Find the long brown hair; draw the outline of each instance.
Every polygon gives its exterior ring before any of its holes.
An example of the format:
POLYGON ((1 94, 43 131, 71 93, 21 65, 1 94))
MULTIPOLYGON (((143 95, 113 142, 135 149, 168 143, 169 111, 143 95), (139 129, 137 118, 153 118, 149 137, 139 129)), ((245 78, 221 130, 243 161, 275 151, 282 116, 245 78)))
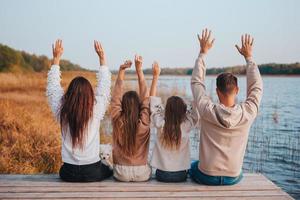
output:
POLYGON ((168 149, 177 149, 180 147, 182 134, 181 131, 181 124, 186 118, 187 105, 185 103, 182 98, 181 98, 177 96, 170 96, 172 97, 168 98, 165 110, 165 123, 164 125, 162 134, 159 139, 164 147, 168 149))
POLYGON ((136 147, 135 142, 136 144, 136 131, 139 119, 140 105, 140 101, 137 92, 133 91, 129 91, 125 93, 124 94, 122 98, 121 105, 122 110, 121 114, 117 119, 113 120, 113 130, 114 128, 113 134, 116 143, 121 146, 124 151, 125 155, 134 155, 135 153, 136 147))
POLYGON ((89 81, 83 77, 76 77, 70 83, 67 90, 62 99, 62 104, 60 114, 60 119, 61 129, 65 130, 69 129, 72 141, 72 148, 79 147, 79 149, 83 149, 85 142, 85 138, 87 131, 88 123, 91 117, 92 117, 94 104, 95 99, 93 89, 89 81))

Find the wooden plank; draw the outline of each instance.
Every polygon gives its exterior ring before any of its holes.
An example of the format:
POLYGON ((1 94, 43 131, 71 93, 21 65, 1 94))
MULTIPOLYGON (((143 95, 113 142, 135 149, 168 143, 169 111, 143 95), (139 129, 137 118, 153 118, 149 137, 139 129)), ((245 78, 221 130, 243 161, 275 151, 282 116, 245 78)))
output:
POLYGON ((112 181, 106 181, 90 183, 77 183, 55 182, 41 182, 19 181, 9 181, 0 183, 0 192, 5 192, 6 189, 10 191, 14 189, 17 191, 26 190, 31 191, 40 190, 63 190, 67 191, 71 190, 82 191, 90 191, 97 190, 101 191, 105 190, 110 191, 122 191, 122 188, 126 187, 128 191, 135 191, 148 190, 146 191, 181 190, 188 191, 193 190, 200 191, 206 190, 210 191, 219 190, 261 190, 280 189, 270 181, 264 177, 260 176, 257 180, 248 180, 248 177, 244 177, 246 178, 238 184, 233 186, 212 186, 200 185, 196 183, 190 181, 182 183, 164 183, 153 180, 146 182, 134 182, 128 183, 112 181), (20 187, 24 187, 21 190, 20 187))
MULTIPOLYGON (((84 186, 93 187, 91 186, 100 187, 108 187, 117 185, 121 187, 126 186, 126 187, 153 186, 159 186, 163 187, 166 186, 168 187, 180 185, 184 187, 185 186, 189 186, 197 187, 201 186, 206 187, 215 187, 220 188, 220 186, 209 186, 201 185, 196 183, 190 182, 176 183, 178 184, 170 183, 171 184, 158 182, 144 183, 136 183, 132 182, 128 183, 124 182, 106 182, 106 181, 90 183, 78 183, 56 182, 38 182, 38 183, 27 181, 26 182, 22 181, 7 181, 9 182, 4 182, 0 183, 0 188, 9 186, 11 187, 16 186, 14 187, 21 186, 33 186, 40 187, 38 186, 49 187, 53 187, 51 186, 60 187, 58 186, 65 187, 80 187, 84 186)), ((272 183, 263 180, 253 181, 247 181, 246 179, 244 180, 238 184, 233 186, 221 186, 224 187, 237 187, 235 188, 253 186, 263 185, 261 186, 267 185, 271 185, 276 188, 278 187, 272 183)))
MULTIPOLYGON (((0 174, 0 182, 11 180, 23 181, 27 180, 28 181, 39 181, 37 182, 49 181, 53 182, 55 181, 60 182, 61 180, 57 174, 47 174, 31 175, 13 174, 0 174)), ((250 180, 254 179, 258 179, 262 178, 263 179, 267 179, 261 174, 255 174, 245 173, 243 176, 248 179, 250 180)), ((116 181, 112 178, 110 178, 104 181, 108 182, 114 182, 116 181)), ((154 176, 153 178, 149 181, 156 181, 154 176)))
POLYGON ((99 198, 104 199, 113 199, 117 198, 126 199, 199 199, 199 197, 207 199, 293 199, 289 196, 273 183, 261 174, 245 174, 243 179, 239 184, 232 186, 206 186, 195 183, 189 179, 187 182, 181 183, 165 183, 159 182, 153 179, 148 182, 134 182, 128 183, 115 181, 112 178, 101 182, 85 183, 72 183, 62 182, 57 175, 0 175, 0 199, 35 199, 39 198, 44 199, 78 199, 82 198, 95 199, 99 198))
MULTIPOLYGON (((161 200, 159 199, 168 200, 198 200, 201 198, 198 197, 188 197, 184 198, 180 197, 179 198, 175 197, 171 197, 159 198, 161 197, 155 198, 152 197, 148 198, 137 198, 132 197, 128 198, 119 198, 117 199, 128 200, 161 200)), ((206 198, 202 198, 201 199, 212 200, 253 200, 253 197, 210 197, 204 197, 206 198)), ((287 196, 269 196, 265 197, 261 196, 263 197, 255 197, 255 200, 289 200, 292 199, 287 196)), ((68 200, 79 199, 81 198, 41 198, 44 200, 68 200)), ((101 198, 101 200, 114 200, 117 198, 101 198)), ((99 198, 86 198, 84 199, 93 200, 99 200, 99 198)), ((15 198, 17 199, 7 199, 5 198, 0 200, 21 200, 17 198, 15 198)), ((32 200, 31 198, 29 199, 22 198, 22 200, 32 200)))
MULTIPOLYGON (((28 177, 21 175, 22 176, 14 175, 12 176, 14 177, 6 176, 1 176, 0 174, 0 186, 18 186, 22 185, 41 186, 65 186, 70 185, 75 186, 77 185, 82 186, 82 183, 72 183, 62 182, 58 177, 53 179, 52 180, 53 176, 52 177, 48 179, 44 176, 43 175, 40 179, 34 176, 28 176, 28 177)), ((256 183, 259 184, 262 182, 271 182, 263 176, 259 175, 255 176, 245 176, 241 182, 240 184, 256 183)), ((175 185, 178 183, 165 183, 159 182, 154 179, 151 180, 146 182, 131 182, 130 185, 131 186, 135 187, 140 185, 144 186, 149 184, 152 185, 152 184, 164 186, 162 185, 175 185)), ((104 185, 106 186, 111 185, 115 185, 116 181, 111 178, 107 180, 100 182, 85 183, 85 185, 92 186, 100 186, 104 185)), ((187 184, 192 185, 199 186, 199 184, 195 183, 189 179, 188 178, 188 182, 180 183, 185 185, 187 184)), ((120 185, 124 185, 128 186, 130 184, 121 182, 116 182, 120 185)))
POLYGON ((217 191, 211 192, 207 191, 199 192, 145 192, 89 192, 75 192, 69 193, 71 192, 47 193, 1 193, 1 198, 30 198, 34 199, 39 198, 87 198, 91 197, 98 198, 113 198, 136 197, 140 198, 153 197, 159 198, 166 197, 183 197, 181 198, 188 197, 248 197, 271 196, 284 196, 286 195, 283 191, 279 190, 275 190, 271 191, 217 191))
POLYGON ((127 187, 122 187, 118 186, 101 187, 97 187, 93 186, 89 187, 88 186, 76 187, 59 187, 61 186, 56 187, 30 186, 6 187, 0 187, 0 193, 8 193, 29 192, 33 193, 50 192, 102 192, 108 191, 112 192, 133 191, 141 192, 144 191, 150 191, 154 192, 163 191, 175 191, 173 192, 182 191, 238 191, 252 191, 265 190, 263 191, 270 190, 278 190, 271 185, 254 185, 243 187, 235 187, 225 186, 221 187, 213 186, 184 186, 180 185, 174 186, 149 186, 127 187))
MULTIPOLYGON (((15 179, 22 180, 30 180, 34 181, 35 180, 46 180, 55 179, 60 180, 58 174, 36 174, 32 175, 28 174, 0 174, 0 180, 4 180, 2 179, 9 180, 17 180, 15 179)), ((262 174, 256 173, 247 173, 243 174, 243 175, 245 179, 245 177, 249 178, 253 178, 264 177, 262 174)), ((107 179, 112 181, 114 179, 107 179)), ((152 178, 155 179, 154 175, 152 178)))

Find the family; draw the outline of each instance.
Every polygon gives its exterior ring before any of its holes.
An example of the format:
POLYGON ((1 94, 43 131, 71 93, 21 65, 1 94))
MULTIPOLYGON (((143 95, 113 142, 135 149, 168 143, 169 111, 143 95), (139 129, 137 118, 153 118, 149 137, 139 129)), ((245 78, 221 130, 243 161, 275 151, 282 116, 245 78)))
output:
POLYGON ((230 73, 223 73, 218 75, 216 81, 216 92, 219 99, 218 103, 212 101, 206 93, 205 84, 206 67, 204 61, 205 57, 214 44, 211 31, 204 29, 199 37, 200 51, 194 67, 191 79, 191 88, 193 96, 192 106, 188 106, 187 102, 182 97, 176 96, 169 97, 164 106, 156 91, 160 72, 159 64, 155 61, 152 66, 153 77, 150 89, 148 90, 142 67, 143 61, 142 56, 136 55, 134 61, 138 81, 139 91, 124 91, 125 71, 133 65, 129 59, 120 66, 111 96, 111 73, 107 66, 103 48, 99 42, 94 41, 94 48, 99 57, 100 65, 97 75, 97 84, 95 90, 87 79, 83 77, 77 77, 72 80, 65 92, 61 85, 61 73, 59 64, 63 51, 62 41, 58 39, 52 47, 53 51, 52 66, 48 73, 46 96, 56 120, 60 123, 62 146, 61 152, 63 164, 60 169, 59 175, 62 180, 72 182, 81 182, 100 181, 112 176, 117 180, 126 182, 137 181, 148 181, 151 177, 154 169, 157 181, 168 182, 184 182, 189 175, 196 183, 210 185, 232 185, 238 183, 243 177, 242 166, 250 128, 258 113, 263 90, 262 80, 259 70, 252 57, 253 38, 247 34, 241 36, 241 46, 236 45, 237 50, 245 59, 246 63, 247 89, 245 102, 235 102, 239 90, 237 77, 230 73), (99 133, 100 123, 109 106, 113 129, 112 136, 112 169, 99 158, 100 148, 100 138, 99 133), (189 133, 195 128, 200 128, 199 160, 190 163, 189 133), (150 163, 148 157, 150 138, 150 127, 156 130, 156 139, 150 163))

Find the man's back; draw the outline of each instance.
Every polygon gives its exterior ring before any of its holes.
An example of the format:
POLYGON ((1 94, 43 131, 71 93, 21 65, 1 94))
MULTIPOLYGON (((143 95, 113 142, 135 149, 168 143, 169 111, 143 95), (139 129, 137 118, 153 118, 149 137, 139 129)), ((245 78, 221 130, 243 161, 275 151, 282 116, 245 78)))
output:
POLYGON ((245 117, 245 111, 241 104, 236 105, 232 108, 227 108, 221 104, 213 104, 213 109, 208 111, 210 116, 208 120, 205 113, 201 118, 201 130, 199 152, 199 169, 204 173, 213 176, 227 176, 234 177, 239 176, 247 143, 249 131, 251 125, 254 119, 245 117))
POLYGON ((205 72, 206 70, 203 58, 205 54, 201 53, 196 61, 191 80, 191 87, 198 111, 201 117, 201 128, 199 161, 199 169, 205 174, 213 176, 226 176, 235 177, 239 175, 241 171, 244 156, 248 138, 249 130, 257 114, 262 95, 262 80, 257 65, 253 62, 251 57, 246 57, 247 67, 247 98, 243 103, 235 104, 231 107, 218 103, 213 103, 209 97, 205 93, 205 72))

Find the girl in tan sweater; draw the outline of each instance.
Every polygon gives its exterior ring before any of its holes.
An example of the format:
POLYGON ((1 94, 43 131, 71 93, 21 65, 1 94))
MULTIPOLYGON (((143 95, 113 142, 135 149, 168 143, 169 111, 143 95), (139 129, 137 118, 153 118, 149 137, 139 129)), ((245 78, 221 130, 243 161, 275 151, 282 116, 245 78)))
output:
POLYGON ((135 65, 138 78, 139 88, 139 94, 135 91, 128 91, 123 94, 123 90, 125 71, 126 69, 131 67, 132 63, 131 61, 127 61, 120 66, 118 76, 113 91, 111 105, 111 113, 113 128, 113 150, 114 176, 117 180, 124 181, 145 181, 149 179, 151 175, 151 169, 147 161, 148 156, 150 137, 150 127, 149 94, 142 69, 142 57, 135 55, 135 65))

